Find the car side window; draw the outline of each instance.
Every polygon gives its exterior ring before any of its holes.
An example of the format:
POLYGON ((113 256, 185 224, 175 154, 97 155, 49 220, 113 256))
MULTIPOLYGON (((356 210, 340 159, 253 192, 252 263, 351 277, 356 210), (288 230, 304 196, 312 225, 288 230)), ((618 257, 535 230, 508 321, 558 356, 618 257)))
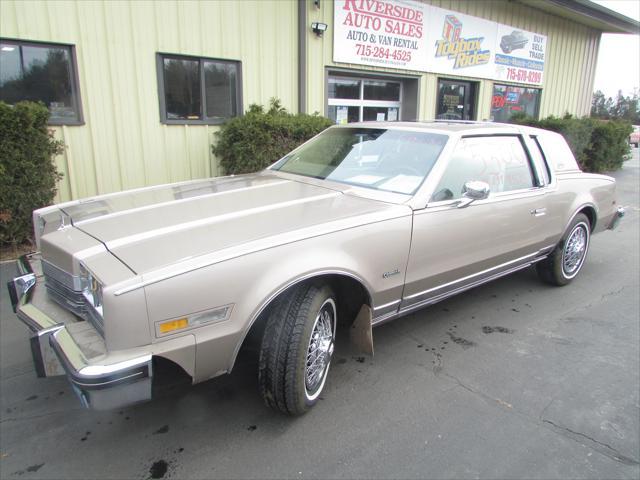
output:
POLYGON ((531 139, 535 142, 536 148, 530 150, 531 154, 538 163, 538 164, 543 166, 542 171, 543 180, 545 185, 549 185, 551 182, 551 174, 549 166, 546 158, 538 140, 537 136, 531 136, 531 139))
POLYGON ((517 136, 504 136, 467 137, 461 139, 455 149, 448 165, 431 200, 435 201, 454 200, 462 197, 464 184, 470 181, 483 181, 490 185, 491 194, 525 189, 534 187, 535 183, 529 159, 524 149, 521 139, 517 136))

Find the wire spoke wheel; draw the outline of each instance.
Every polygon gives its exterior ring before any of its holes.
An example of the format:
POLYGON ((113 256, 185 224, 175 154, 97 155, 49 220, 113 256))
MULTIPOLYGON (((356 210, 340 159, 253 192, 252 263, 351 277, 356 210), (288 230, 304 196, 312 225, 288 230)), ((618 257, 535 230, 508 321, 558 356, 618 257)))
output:
POLYGON ((585 214, 581 212, 576 214, 569 224, 562 238, 553 251, 544 259, 536 264, 536 269, 541 279, 547 283, 558 286, 563 286, 569 284, 579 273, 585 263, 590 241, 591 226, 591 222, 585 214))
POLYGON ((335 304, 330 297, 322 305, 316 317, 311 334, 307 350, 305 369, 305 388, 307 397, 311 400, 315 399, 321 391, 327 376, 329 366, 334 347, 336 313, 335 308, 335 304))
POLYGON ((567 277, 571 277, 575 275, 581 266, 586 254, 588 243, 588 234, 586 225, 579 223, 574 228, 567 239, 563 250, 562 263, 562 267, 564 272, 567 277))
POLYGON ((327 379, 336 336, 337 314, 337 298, 329 284, 317 282, 307 282, 292 288, 275 300, 273 305, 269 310, 261 345, 258 373, 258 382, 262 397, 267 405, 289 415, 299 415, 308 411, 318 402, 327 379))

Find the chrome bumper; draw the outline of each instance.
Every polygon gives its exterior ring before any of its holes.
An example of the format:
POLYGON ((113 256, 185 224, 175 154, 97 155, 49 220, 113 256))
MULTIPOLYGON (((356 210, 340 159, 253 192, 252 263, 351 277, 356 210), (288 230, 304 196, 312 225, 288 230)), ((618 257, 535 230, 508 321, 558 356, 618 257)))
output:
POLYGON ((39 377, 66 375, 82 404, 87 408, 102 410, 117 408, 151 399, 152 393, 152 354, 138 356, 115 363, 109 364, 104 355, 88 359, 70 332, 64 321, 52 317, 50 312, 59 309, 68 319, 70 314, 53 302, 43 299, 48 304, 47 313, 33 302, 35 291, 42 279, 41 275, 33 268, 30 260, 36 260, 39 265, 36 254, 21 257, 18 261, 18 270, 19 276, 7 283, 13 308, 20 320, 31 330, 30 343, 32 355, 36 372, 39 377))
POLYGON ((607 228, 610 230, 612 230, 617 227, 620 221, 625 214, 625 210, 624 207, 620 206, 621 207, 617 207, 616 211, 607 228))

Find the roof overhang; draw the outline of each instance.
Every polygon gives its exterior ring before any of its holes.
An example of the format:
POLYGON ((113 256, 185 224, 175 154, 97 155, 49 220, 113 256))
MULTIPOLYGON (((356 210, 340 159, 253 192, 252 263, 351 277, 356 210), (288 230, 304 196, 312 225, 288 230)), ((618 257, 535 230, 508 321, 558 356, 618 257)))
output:
POLYGON ((606 33, 617 33, 640 34, 640 22, 595 3, 588 0, 516 0, 521 3, 534 8, 562 17, 566 18, 591 27, 606 33))

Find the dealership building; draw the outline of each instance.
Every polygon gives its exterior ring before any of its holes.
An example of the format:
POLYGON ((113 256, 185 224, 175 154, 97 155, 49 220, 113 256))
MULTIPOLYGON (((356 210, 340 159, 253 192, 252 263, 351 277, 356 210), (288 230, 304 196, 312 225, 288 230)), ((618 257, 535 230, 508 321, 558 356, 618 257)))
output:
POLYGON ((638 33, 638 22, 586 0, 471 0, 467 1, 357 0, 82 1, 72 0, 63 2, 4 0, 0 4, 0 100, 11 104, 21 100, 42 100, 51 111, 51 127, 67 148, 55 161, 64 176, 59 185, 58 201, 138 187, 223 174, 210 150, 216 132, 227 119, 242 114, 251 103, 266 104, 275 96, 291 112, 320 113, 341 124, 357 121, 429 120, 433 119, 506 121, 517 111, 536 117, 569 113, 580 117, 589 113, 601 33, 638 33))

